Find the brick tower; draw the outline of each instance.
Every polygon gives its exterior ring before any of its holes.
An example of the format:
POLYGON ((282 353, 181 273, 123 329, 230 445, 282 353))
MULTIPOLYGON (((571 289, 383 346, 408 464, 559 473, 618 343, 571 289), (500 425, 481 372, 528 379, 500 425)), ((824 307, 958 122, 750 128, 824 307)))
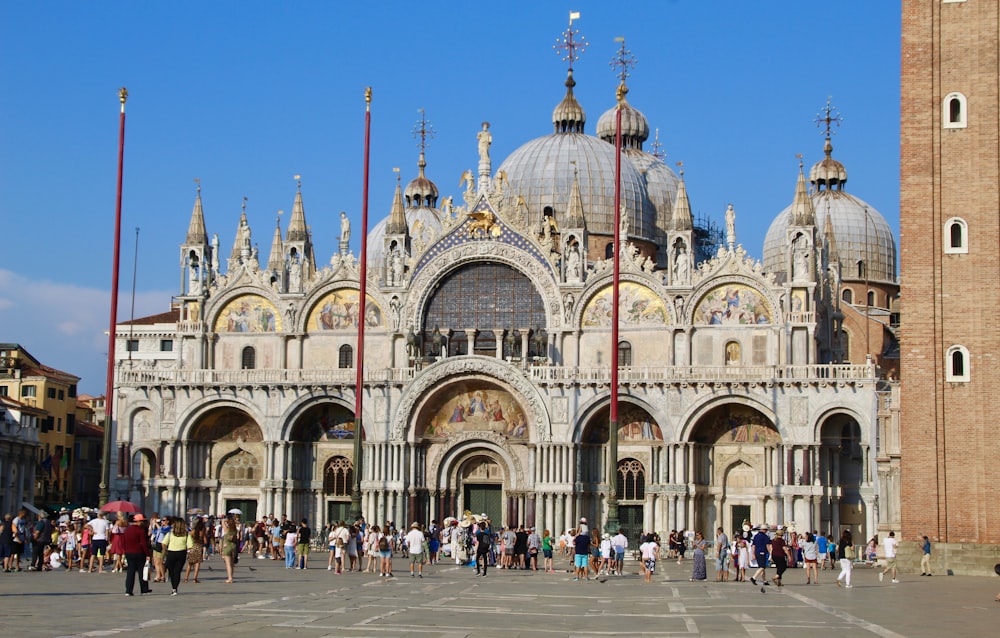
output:
POLYGON ((986 575, 1000 559, 1000 509, 995 502, 1000 478, 1000 377, 995 366, 1000 355, 1000 326, 991 318, 988 300, 1000 298, 1000 105, 998 101, 998 34, 1000 27, 999 3, 973 0, 904 0, 902 20, 901 130, 901 265, 903 330, 901 360, 904 378, 901 413, 901 564, 915 567, 919 556, 918 538, 926 534, 934 543, 932 571, 986 575))

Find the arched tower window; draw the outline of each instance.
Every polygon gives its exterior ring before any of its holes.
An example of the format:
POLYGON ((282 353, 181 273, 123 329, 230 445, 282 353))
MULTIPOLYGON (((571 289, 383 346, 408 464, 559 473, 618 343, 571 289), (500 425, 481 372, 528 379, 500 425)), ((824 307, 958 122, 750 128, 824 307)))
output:
POLYGON ((870 307, 875 307, 876 303, 876 296, 874 291, 868 291, 867 296, 867 305, 870 307))
POLYGON ((853 291, 849 288, 845 288, 842 292, 842 298, 843 302, 848 303, 848 304, 853 303, 853 291))
POLYGON ((953 345, 948 350, 945 357, 946 375, 946 381, 951 382, 969 382, 971 379, 971 369, 969 352, 964 346, 958 345, 953 345))
POLYGON ((632 347, 630 343, 626 341, 620 341, 618 345, 618 362, 619 366, 632 366, 632 347))
POLYGON ((422 323, 422 347, 424 356, 433 356, 435 329, 448 336, 448 355, 473 354, 495 356, 497 349, 497 331, 519 330, 521 334, 534 334, 547 325, 545 305, 542 298, 529 278, 518 270, 505 264, 484 261, 463 266, 444 277, 428 301, 422 323), (467 339, 467 330, 474 330, 474 340, 467 339))
POLYGON ((954 216, 945 222, 945 240, 944 253, 951 254, 968 253, 968 232, 967 223, 962 219, 954 216))
POLYGON ((341 456, 336 456, 328 460, 324 469, 323 480, 323 490, 325 494, 335 496, 350 496, 353 482, 353 463, 345 457, 341 456))
POLYGON ((621 460, 618 464, 617 485, 617 491, 620 499, 625 500, 643 500, 645 497, 645 484, 644 469, 642 463, 638 460, 629 458, 621 460))
POLYGON ((247 346, 243 348, 241 355, 241 369, 247 370, 255 368, 256 358, 255 349, 251 346, 247 346))
POLYGON ((943 103, 943 125, 945 129, 967 128, 967 101, 965 95, 959 92, 952 92, 945 96, 943 103))
POLYGON ((613 242, 609 242, 606 246, 605 251, 605 259, 612 259, 614 256, 614 246, 613 242))
POLYGON ((350 345, 344 344, 339 349, 339 354, 338 367, 342 369, 353 368, 353 349, 350 345))

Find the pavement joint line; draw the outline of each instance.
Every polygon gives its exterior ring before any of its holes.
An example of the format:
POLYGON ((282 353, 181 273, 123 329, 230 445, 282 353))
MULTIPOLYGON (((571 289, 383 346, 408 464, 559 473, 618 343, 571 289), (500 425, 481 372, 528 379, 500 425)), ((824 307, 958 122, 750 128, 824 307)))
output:
POLYGON ((743 624, 744 629, 751 638, 773 638, 773 635, 764 624, 743 624))
POLYGON ((899 634, 879 625, 856 617, 848 613, 798 593, 792 592, 787 592, 786 595, 847 622, 855 626, 885 638, 906 638, 901 634, 899 634))

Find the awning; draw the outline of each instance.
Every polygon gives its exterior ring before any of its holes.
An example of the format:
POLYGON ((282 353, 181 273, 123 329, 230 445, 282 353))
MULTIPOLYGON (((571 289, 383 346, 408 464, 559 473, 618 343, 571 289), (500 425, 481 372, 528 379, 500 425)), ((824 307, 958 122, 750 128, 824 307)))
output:
POLYGON ((32 504, 27 502, 22 502, 21 506, 31 512, 37 516, 41 514, 41 510, 40 510, 32 504))

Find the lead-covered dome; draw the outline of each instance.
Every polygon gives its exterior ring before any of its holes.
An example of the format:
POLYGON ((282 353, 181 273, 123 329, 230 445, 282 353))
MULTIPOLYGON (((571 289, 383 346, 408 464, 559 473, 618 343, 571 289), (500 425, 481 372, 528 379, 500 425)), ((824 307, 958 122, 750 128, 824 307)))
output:
MULTIPOLYGON (((572 94, 574 84, 571 72, 566 82, 567 94, 553 112, 554 133, 525 143, 505 159, 499 170, 506 174, 508 185, 506 192, 507 205, 517 206, 521 197, 528 210, 528 223, 536 228, 540 226, 545 209, 551 207, 558 223, 565 219, 574 177, 578 180, 588 232, 609 235, 614 233, 614 200, 616 152, 614 146, 584 133, 585 116, 572 94)), ((645 179, 631 162, 625 160, 621 165, 621 202, 629 222, 628 233, 630 237, 652 242, 656 240, 656 209, 649 199, 645 179)))
MULTIPOLYGON (((833 229, 842 278, 846 280, 868 279, 873 282, 897 283, 896 272, 896 242, 890 225, 876 209, 863 200, 848 193, 843 189, 847 179, 846 167, 832 158, 832 147, 827 137, 824 159, 814 165, 810 171, 811 199, 815 210, 817 230, 824 229, 829 216, 833 229), (862 266, 868 263, 867 274, 862 266)), ((787 235, 792 213, 791 204, 774 219, 765 237, 763 263, 765 270, 777 273, 787 271, 789 245, 787 235)))

